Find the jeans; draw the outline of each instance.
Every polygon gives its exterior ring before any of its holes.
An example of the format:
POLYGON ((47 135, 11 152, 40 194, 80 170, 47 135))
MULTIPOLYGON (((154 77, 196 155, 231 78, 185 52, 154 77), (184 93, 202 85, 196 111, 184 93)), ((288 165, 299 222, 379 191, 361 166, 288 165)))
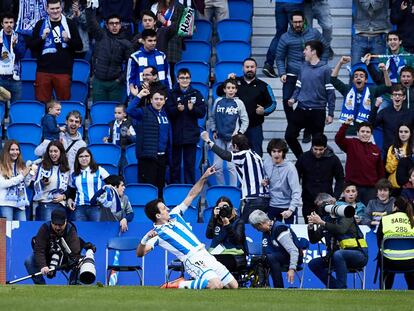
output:
MULTIPOLYGON (((216 180, 218 185, 225 185, 225 181, 223 171, 223 160, 219 156, 215 154, 214 157, 214 162, 216 170, 216 180)), ((227 162, 227 169, 229 173, 229 185, 232 186, 236 187, 237 185, 237 175, 236 171, 235 166, 232 162, 227 162)), ((220 139, 216 139, 215 142, 216 145, 221 148, 228 151, 232 151, 232 146, 231 142, 226 142, 220 139)))
MULTIPOLYGON (((331 260, 331 267, 332 271, 335 271, 335 277, 331 275, 329 278, 329 288, 343 289, 347 288, 347 277, 348 269, 361 269, 367 264, 368 258, 368 248, 364 248, 360 250, 348 249, 338 250, 333 253, 331 260)), ((329 262, 326 257, 321 257, 313 259, 309 263, 309 269, 328 287, 328 282, 329 270, 328 272, 329 262)))
POLYGON ((361 201, 366 207, 368 205, 369 201, 375 199, 377 194, 376 195, 376 190, 374 186, 370 187, 366 186, 357 186, 357 187, 358 192, 357 201, 361 201))
POLYGON ((303 4, 295 3, 281 3, 277 2, 275 5, 275 11, 276 31, 275 35, 271 42, 268 50, 266 55, 266 59, 265 63, 273 67, 275 61, 276 53, 277 48, 280 37, 287 31, 291 14, 295 11, 303 11, 303 4))
MULTIPOLYGON (((38 267, 38 266, 36 263, 34 254, 33 253, 25 260, 24 264, 29 275, 36 273, 40 271, 42 267, 38 267)), ((43 285, 47 284, 46 283, 44 277, 41 275, 33 277, 32 278, 34 284, 43 285)))
POLYGON ((36 209, 36 220, 39 221, 50 221, 51 219, 51 214, 55 209, 64 208, 60 203, 54 203, 50 202, 48 203, 39 203, 39 204, 36 209))
MULTIPOLYGON (((282 274, 284 268, 289 266, 290 262, 290 257, 288 253, 284 251, 282 252, 274 252, 266 254, 266 262, 268 265, 270 269, 270 273, 273 281, 273 287, 276 288, 284 288, 284 284, 282 274)), ((298 261, 298 265, 302 263, 303 259, 300 255, 298 261)))
POLYGON ((368 53, 375 54, 385 54, 386 48, 385 34, 381 34, 374 36, 370 37, 364 36, 358 34, 352 35, 351 54, 351 58, 352 66, 357 63, 361 62, 361 57, 368 53))
MULTIPOLYGON (((272 220, 276 220, 282 222, 283 220, 283 216, 282 218, 281 213, 289 209, 285 208, 278 208, 270 206, 269 205, 268 212, 268 217, 272 220)), ((284 219, 284 223, 287 224, 292 224, 294 223, 294 219, 295 213, 291 213, 293 214, 289 217, 290 218, 284 219)))
POLYGON ((8 206, 0 206, 0 217, 6 218, 8 222, 9 221, 15 220, 18 221, 26 221, 26 213, 24 209, 22 210, 16 207, 8 206))
POLYGON ((75 210, 73 215, 74 219, 74 221, 93 221, 97 222, 100 221, 100 210, 99 206, 83 205, 79 205, 81 206, 77 206, 75 210))
POLYGON ((332 36, 333 26, 332 17, 328 0, 315 0, 310 3, 305 3, 304 8, 305 17, 309 27, 313 27, 313 18, 317 19, 318 23, 322 29, 323 33, 322 34, 326 42, 330 45, 332 40, 332 36))
POLYGON ((283 106, 286 117, 287 122, 289 123, 292 117, 293 113, 293 109, 292 107, 288 105, 288 101, 292 96, 295 89, 296 84, 297 80, 297 76, 293 76, 287 75, 286 81, 283 85, 282 89, 283 101, 283 106))
POLYGON ((21 87, 22 89, 21 83, 20 81, 16 81, 11 78, 9 79, 4 79, 0 77, 0 86, 4 87, 6 89, 11 93, 11 97, 10 102, 11 103, 17 100, 20 100, 21 96, 21 87))
POLYGON ((255 152, 261 157, 263 156, 263 151, 262 147, 263 141, 263 132, 262 125, 259 125, 259 126, 248 128, 246 132, 245 131, 245 135, 248 139, 251 150, 255 152))
POLYGON ((241 217, 245 223, 248 223, 249 216, 253 211, 258 209, 263 211, 267 213, 270 199, 268 198, 260 197, 256 197, 258 198, 246 199, 244 201, 245 203, 242 212, 241 217))

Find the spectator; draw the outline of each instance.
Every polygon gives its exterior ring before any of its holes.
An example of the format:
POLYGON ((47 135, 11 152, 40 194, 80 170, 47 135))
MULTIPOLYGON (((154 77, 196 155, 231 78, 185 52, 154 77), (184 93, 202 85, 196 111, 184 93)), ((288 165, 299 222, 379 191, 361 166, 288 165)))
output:
POLYGON ((165 53, 168 61, 170 74, 172 85, 174 85, 176 81, 175 82, 174 68, 175 64, 181 60, 181 58, 183 47, 183 38, 177 35, 178 24, 180 20, 183 13, 184 8, 182 4, 180 4, 178 0, 159 0, 151 6, 151 11, 156 14, 158 21, 162 23, 162 27, 168 27, 172 26, 173 30, 174 30, 173 35, 168 41, 167 49, 165 53))
POLYGON ((126 107, 122 104, 117 104, 114 110, 114 120, 109 123, 109 130, 108 136, 104 137, 103 140, 104 143, 111 143, 117 145, 121 147, 121 156, 119 164, 119 171, 122 172, 127 163, 126 158, 126 147, 136 141, 136 134, 134 129, 132 125, 132 121, 127 118, 126 107))
POLYGON ((414 146, 413 140, 412 129, 408 124, 401 123, 398 128, 395 132, 394 137, 394 143, 388 149, 385 168, 388 174, 389 174, 388 179, 391 183, 394 190, 399 190, 400 186, 397 181, 397 169, 399 161, 404 158, 410 157, 414 146))
POLYGON ((72 20, 76 26, 82 41, 83 49, 76 51, 75 58, 85 59, 90 47, 89 41, 88 26, 85 11, 86 6, 87 2, 86 0, 67 0, 63 2, 64 4, 63 13, 67 18, 72 20))
POLYGON ((400 187, 405 188, 406 186, 410 187, 412 185, 407 184, 409 181, 410 176, 409 172, 414 166, 414 158, 412 155, 414 152, 414 147, 410 152, 408 156, 400 159, 397 166, 396 176, 397 182, 400 187))
POLYGON ((217 201, 206 229, 206 237, 212 240, 208 251, 231 272, 234 273, 238 272, 242 268, 246 266, 245 241, 246 241, 244 221, 238 216, 237 211, 233 206, 231 201, 227 196, 222 196, 217 201))
POLYGON ((104 20, 108 20, 109 17, 114 14, 118 16, 122 22, 121 23, 122 31, 126 34, 127 40, 131 40, 134 30, 134 25, 133 16, 134 8, 137 2, 133 0, 121 0, 117 1, 107 0, 100 0, 99 3, 101 7, 101 13, 104 20))
POLYGON ((313 27, 313 19, 316 18, 318 22, 318 24, 322 29, 322 35, 326 42, 329 46, 329 59, 332 59, 334 55, 331 45, 332 39, 333 25, 331 11, 328 0, 305 0, 304 3, 304 12, 308 27, 313 27))
POLYGON ((70 171, 64 147, 60 141, 51 141, 48 145, 44 154, 43 159, 36 175, 36 178, 34 182, 34 188, 35 194, 33 200, 39 203, 36 209, 36 220, 45 221, 50 221, 53 210, 67 207, 66 206, 67 190, 69 182, 70 171))
MULTIPOLYGON (((263 142, 263 130, 262 125, 264 121, 264 117, 270 115, 276 108, 276 99, 270 86, 262 80, 258 79, 256 75, 257 65, 256 60, 252 58, 248 58, 243 61, 243 77, 238 77, 233 73, 229 74, 228 78, 235 79, 238 86, 237 95, 244 104, 249 118, 249 126, 245 134, 249 141, 252 150, 260 156, 264 155, 263 154, 262 146, 263 142)), ((222 97, 224 94, 221 87, 217 87, 217 94, 222 97)))
POLYGON ((64 146, 66 155, 67 156, 70 169, 70 172, 73 173, 74 169, 74 164, 76 159, 76 155, 79 149, 86 146, 86 142, 82 139, 82 135, 80 134, 79 129, 82 125, 82 117, 79 112, 75 110, 68 113, 66 117, 66 130, 62 136, 62 142, 64 146))
MULTIPOLYGON (((391 84, 387 73, 384 66, 380 67, 382 68, 384 77, 387 84, 379 86, 367 86, 368 74, 365 69, 359 67, 355 69, 352 75, 352 83, 348 85, 337 78, 341 67, 345 64, 350 62, 351 58, 348 56, 342 56, 334 68, 331 75, 331 81, 336 90, 344 97, 341 114, 338 120, 345 122, 350 115, 357 123, 368 121, 369 116, 375 104, 375 99, 390 90, 391 84)), ((354 124, 349 131, 349 134, 355 134, 355 128, 356 124, 354 124)))
POLYGON ((369 201, 368 205, 365 209, 361 224, 370 226, 375 228, 375 232, 380 222, 382 217, 392 213, 395 198, 391 197, 392 185, 388 180, 384 178, 379 180, 376 185, 377 194, 377 198, 369 201))
POLYGON ((58 100, 69 100, 71 97, 70 89, 71 85, 72 69, 75 56, 75 52, 82 49, 82 42, 75 24, 72 20, 66 18, 62 13, 62 8, 60 0, 47 0, 47 7, 48 17, 37 22, 34 29, 32 38, 28 44, 32 52, 33 56, 37 58, 37 67, 35 85, 35 96, 37 101, 48 102, 52 99, 53 91, 54 91, 58 100))
MULTIPOLYGON (((271 42, 266 55, 266 60, 263 67, 263 73, 267 76, 276 79, 277 75, 274 69, 274 64, 279 41, 282 35, 288 30, 289 20, 291 21, 293 26, 292 17, 293 13, 298 13, 299 11, 303 11, 304 7, 303 0, 274 0, 275 4, 275 14, 276 30, 275 35, 271 42)), ((278 75, 281 75, 280 71, 278 75)))
POLYGON ((371 112, 370 119, 374 127, 378 127, 382 129, 383 138, 382 151, 384 156, 386 155, 389 148, 392 144, 394 139, 396 130, 397 130, 400 123, 404 123, 409 124, 409 128, 413 128, 414 124, 414 111, 410 111, 403 107, 403 102, 405 99, 405 89, 399 84, 397 84, 392 87, 392 103, 393 105, 382 110, 377 114, 378 107, 374 107, 373 111, 371 112))
POLYGON ((359 195, 359 199, 364 205, 368 204, 369 200, 375 198, 375 190, 374 186, 379 179, 383 178, 385 174, 380 149, 370 141, 372 136, 372 125, 366 122, 359 123, 358 125, 357 138, 346 138, 345 134, 349 126, 353 120, 351 116, 341 126, 335 137, 336 144, 346 153, 347 157, 345 168, 345 181, 354 183, 357 187, 359 195))
POLYGON ((412 1, 400 0, 394 0, 391 8, 390 19, 392 24, 396 25, 398 33, 400 34, 402 39, 404 48, 410 53, 414 53, 414 34, 412 30, 412 26, 414 22, 414 4, 412 1))
POLYGON ((301 205, 301 187, 299 183, 298 173, 293 163, 286 160, 286 155, 288 151, 288 147, 285 141, 281 139, 271 139, 267 147, 267 151, 270 156, 264 160, 264 167, 265 177, 264 184, 269 188, 270 200, 268 211, 267 213, 270 219, 278 221, 283 221, 288 224, 292 224, 294 220, 294 216, 301 205))
POLYGON ((302 147, 297 139, 300 131, 304 128, 308 130, 310 134, 314 135, 319 133, 323 133, 325 124, 330 125, 333 121, 335 105, 335 92, 330 80, 331 69, 328 65, 320 60, 323 50, 323 46, 321 42, 317 41, 306 41, 304 51, 305 59, 298 76, 295 90, 291 97, 288 101, 288 105, 292 107, 295 102, 299 102, 290 119, 285 134, 285 138, 297 159, 303 152, 302 147), (328 114, 326 117, 326 106, 328 109, 328 114))
POLYGON ((91 37, 95 39, 95 47, 92 61, 94 77, 93 83, 92 94, 93 101, 117 101, 122 102, 125 97, 125 85, 126 77, 125 66, 128 61, 129 57, 132 52, 132 46, 127 37, 127 35, 121 27, 121 19, 118 15, 110 14, 105 21, 105 29, 102 29, 97 22, 94 10, 89 7, 86 11, 86 18, 88 23, 88 27, 91 37))
MULTIPOLYGON (((210 127, 213 134, 213 137, 217 146, 225 150, 231 151, 232 146, 231 141, 233 136, 237 134, 244 134, 248 127, 249 122, 247 113, 244 104, 240 99, 236 97, 237 89, 237 82, 232 79, 227 79, 223 84, 223 89, 226 96, 217 98, 213 105, 212 112, 210 119, 210 127)), ((217 170, 216 177, 217 183, 221 185, 225 184, 223 172, 223 161, 217 154, 214 159, 215 166, 217 170)), ((232 186, 237 186, 237 177, 234 163, 227 163, 227 168, 230 173, 230 180, 229 184, 232 186)))
POLYGON ((197 145, 199 141, 200 130, 198 124, 198 119, 203 118, 206 114, 207 106, 203 97, 200 92, 191 86, 191 74, 188 69, 184 68, 179 70, 177 75, 178 83, 173 89, 171 95, 172 99, 166 104, 166 109, 172 125, 172 141, 173 145, 172 150, 172 167, 170 172, 171 176, 171 183, 182 183, 181 178, 181 164, 183 161, 184 173, 184 184, 195 184, 196 157, 197 145))
POLYGON ((70 195, 67 201, 68 208, 73 212, 73 217, 75 221, 100 221, 100 210, 99 206, 91 204, 91 200, 97 191, 102 188, 104 179, 109 176, 107 171, 96 163, 90 150, 85 147, 81 147, 76 154, 76 159, 74 165, 74 172, 71 174, 70 187, 69 191, 70 195))
POLYGON ((408 172, 409 180, 409 184, 408 182, 407 187, 404 188, 401 193, 401 197, 403 197, 407 199, 411 204, 414 204, 414 167, 412 167, 408 172))
POLYGON ((366 0, 353 0, 353 24, 356 32, 352 36, 351 52, 352 62, 352 66, 359 62, 364 55, 368 53, 375 54, 384 54, 386 45, 385 38, 386 34, 390 28, 388 12, 388 0, 378 0, 374 2, 366 0))
POLYGON ((303 263, 303 254, 299 246, 299 241, 293 230, 286 225, 276 221, 271 220, 263 211, 255 210, 249 217, 249 222, 254 228, 263 233, 263 242, 266 241, 266 263, 270 268, 270 272, 273 282, 274 288, 283 288, 284 284, 282 276, 282 269, 286 266, 288 266, 287 279, 290 284, 293 284, 298 265, 303 263))
POLYGON ((296 163, 299 179, 301 180, 302 188, 302 202, 303 200, 302 213, 306 224, 308 222, 307 218, 311 213, 315 211, 316 207, 314 203, 318 193, 327 193, 339 199, 342 191, 344 179, 344 171, 341 162, 332 149, 332 148, 327 145, 327 137, 322 134, 312 136, 312 145, 310 150, 303 153, 298 159, 296 163))
MULTIPOLYGON (((152 66, 147 66, 149 67, 144 68, 142 75, 143 75, 143 84, 139 87, 137 97, 140 97, 139 105, 143 107, 151 104, 151 94, 158 90, 161 90, 167 94, 169 91, 166 85, 159 81, 158 77, 158 73, 156 68, 152 66), (143 90, 143 89, 149 90, 149 93, 143 90)), ((134 89, 134 95, 136 90, 134 89)))
POLYGON ((342 201, 337 201, 337 205, 351 205, 355 210, 355 215, 354 217, 358 225, 359 225, 364 214, 364 210, 366 209, 366 205, 361 202, 357 199, 358 195, 358 193, 357 186, 351 182, 345 182, 343 189, 342 197, 342 201))
MULTIPOLYGON (((167 94, 161 90, 157 90, 155 93, 151 94, 151 105, 143 107, 138 107, 140 100, 139 96, 134 98, 128 105, 127 112, 130 117, 138 121, 136 134, 137 139, 136 144, 136 156, 138 160, 138 183, 149 183, 157 187, 159 197, 162 197, 162 191, 165 185, 165 177, 167 164, 171 163, 172 135, 171 124, 164 107, 167 98, 167 94)), ((144 96, 150 95, 148 89, 143 89, 144 96)))
POLYGON ((238 134, 232 137, 232 152, 224 150, 212 142, 207 131, 201 132, 201 137, 212 150, 216 154, 224 160, 233 162, 237 167, 238 178, 241 184, 242 196, 244 203, 241 217, 245 223, 248 221, 250 213, 254 210, 259 209, 267 212, 269 201, 269 194, 267 189, 262 183, 262 181, 265 177, 262 159, 250 149, 248 140, 244 135, 238 134))
POLYGON ((18 70, 20 59, 24 57, 26 48, 24 39, 22 35, 14 31, 15 25, 15 16, 11 13, 7 12, 1 15, 0 45, 1 56, 0 61, 0 86, 3 87, 11 93, 11 97, 10 101, 13 102, 20 99, 21 95, 21 82, 19 81, 18 70))
POLYGON ((30 167, 26 166, 22 157, 19 143, 14 140, 7 140, 5 143, 0 155, 0 217, 6 218, 9 221, 15 220, 22 221, 26 220, 25 206, 29 206, 29 203, 26 191, 26 187, 32 175, 29 175, 30 167))
POLYGON ((403 105, 408 109, 410 110, 414 110, 414 68, 410 66, 406 66, 401 69, 400 74, 400 80, 401 84, 405 87, 406 92, 406 98, 403 105))
POLYGON ((214 16, 214 22, 217 23, 222 20, 224 19, 228 19, 229 15, 228 0, 204 0, 204 14, 201 15, 206 19, 210 21, 212 21, 214 16))
MULTIPOLYGON (((280 38, 276 53, 276 61, 281 82, 283 83, 283 106, 288 124, 293 116, 293 108, 288 103, 294 92, 297 79, 304 59, 303 46, 304 43, 312 40, 317 40, 322 42, 324 47, 321 59, 323 62, 328 60, 329 45, 324 40, 319 31, 313 28, 305 27, 305 20, 303 12, 299 11, 296 11, 292 13, 290 20, 291 24, 290 29, 284 34, 280 38)), ((310 142, 310 135, 304 135, 307 139, 303 142, 310 142)))
POLYGON ((99 190, 95 194, 91 201, 91 205, 97 205, 97 203, 101 204, 101 221, 115 221, 119 222, 120 230, 122 232, 128 231, 128 222, 132 221, 134 217, 134 213, 128 198, 125 194, 125 185, 124 180, 121 176, 111 175, 104 179, 105 185, 99 190))
POLYGON ((128 93, 134 96, 138 96, 139 88, 144 81, 143 78, 143 70, 150 65, 157 69, 159 80, 169 88, 170 88, 171 82, 168 72, 169 68, 168 62, 164 53, 155 49, 157 39, 155 30, 147 29, 142 32, 143 46, 137 51, 131 54, 128 63, 127 75, 128 93))

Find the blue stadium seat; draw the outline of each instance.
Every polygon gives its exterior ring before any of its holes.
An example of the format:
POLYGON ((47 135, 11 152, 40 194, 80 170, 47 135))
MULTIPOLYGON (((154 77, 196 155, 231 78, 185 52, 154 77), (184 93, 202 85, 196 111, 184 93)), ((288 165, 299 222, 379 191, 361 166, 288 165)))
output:
POLYGON ((37 64, 37 60, 33 58, 24 58, 20 60, 20 68, 21 70, 20 75, 20 79, 23 81, 35 81, 36 77, 37 64))
POLYGON ((125 166, 123 171, 123 175, 125 182, 126 185, 133 183, 137 183, 138 181, 138 164, 129 164, 125 166))
POLYGON ((88 147, 91 151, 95 160, 98 164, 111 164, 117 166, 118 166, 121 154, 121 149, 119 146, 112 144, 107 144, 101 143, 103 144, 97 144, 89 145, 88 147))
POLYGON ((14 123, 8 125, 7 131, 7 135, 8 139, 14 139, 19 142, 30 143, 37 145, 39 145, 41 141, 42 135, 42 129, 39 125, 30 123, 14 123), (27 134, 30 133, 30 135, 27 134))
POLYGON ((100 101, 92 103, 92 104, 90 108, 90 116, 92 120, 92 124, 107 124, 112 121, 114 120, 114 112, 115 106, 119 104, 119 102, 107 101, 100 101))
POLYGON ((195 32, 193 33, 192 40, 209 42, 211 41, 212 31, 212 26, 211 22, 201 19, 199 19, 195 21, 195 32))
POLYGON ((213 104, 214 102, 219 96, 217 94, 217 88, 221 85, 223 81, 219 81, 221 82, 217 82, 213 84, 212 90, 212 94, 213 104))
POLYGON ((81 82, 85 84, 88 84, 89 80, 90 70, 90 66, 89 62, 86 61, 81 59, 76 59, 74 60, 72 78, 72 82, 74 81, 81 82))
POLYGON ((91 144, 99 144, 103 143, 103 139, 104 137, 108 137, 109 130, 109 126, 104 124, 95 124, 88 127, 88 143, 91 144))
POLYGON ((178 70, 182 68, 186 68, 190 70, 191 74, 191 78, 192 82, 197 82, 205 84, 208 84, 210 75, 210 65, 204 62, 190 61, 181 61, 175 64, 175 76, 177 76, 178 70))
POLYGON ((78 81, 72 81, 71 86, 71 101, 78 101, 84 103, 86 103, 89 89, 88 84, 78 81))
MULTIPOLYGON (((169 207, 172 208, 182 203, 182 202, 186 197, 188 193, 194 185, 186 184, 171 184, 164 187, 163 192, 164 203, 169 207)), ((200 197, 201 196, 197 196, 193 201, 191 205, 185 213, 183 218, 190 223, 196 223, 198 220, 198 205, 200 197)))
POLYGON ((125 193, 127 195, 130 202, 134 210, 134 217, 133 222, 151 222, 146 216, 144 212, 144 208, 145 204, 154 199, 158 198, 158 189, 154 186, 150 184, 142 184, 137 183, 133 184, 129 184, 126 186, 125 193))
POLYGON ((191 82, 192 87, 200 92, 204 98, 206 102, 207 103, 209 96, 209 89, 208 85, 207 85, 203 83, 195 82, 191 82))
POLYGON ((20 145, 20 150, 23 157, 24 161, 31 160, 35 160, 38 158, 34 153, 35 148, 38 147, 34 144, 30 143, 19 143, 20 145))
POLYGON ((131 144, 126 147, 126 155, 127 163, 130 164, 137 164, 137 160, 135 151, 136 147, 136 145, 135 144, 131 144))
POLYGON ((21 80, 21 94, 20 99, 23 100, 35 100, 35 94, 34 85, 34 81, 27 81, 21 80))
POLYGON ((235 73, 237 77, 238 76, 242 76, 243 74, 243 65, 242 61, 236 62, 238 61, 222 61, 224 62, 220 62, 216 63, 215 70, 215 81, 218 82, 222 82, 228 78, 228 74, 233 73, 235 73))
POLYGON ((228 3, 229 11, 229 15, 231 19, 239 19, 244 20, 250 23, 251 23, 253 12, 253 1, 251 0, 229 0, 228 3))
POLYGON ((36 101, 31 101, 19 100, 11 103, 9 112, 10 118, 10 123, 32 123, 36 124, 41 125, 41 120, 45 113, 45 106, 43 103, 36 101))
POLYGON ((234 209, 239 209, 240 207, 241 200, 242 194, 240 189, 236 187, 230 186, 210 186, 206 191, 206 207, 210 208, 215 206, 217 199, 221 197, 221 196, 225 196, 229 198, 233 205, 234 209))
POLYGON ((6 107, 6 103, 4 101, 0 101, 0 124, 2 123, 4 118, 6 107))
POLYGON ((98 164, 103 168, 111 175, 119 175, 119 166, 117 165, 109 164, 101 163, 103 164, 98 164))
POLYGON ((227 40, 235 40, 249 42, 251 41, 252 28, 250 23, 243 20, 235 19, 224 19, 217 23, 217 30, 218 36, 220 41, 227 40))
POLYGON ((185 42, 185 47, 186 49, 182 52, 182 56, 181 60, 186 61, 200 61, 209 63, 210 62, 211 52, 211 44, 205 41, 200 41, 190 40, 185 42))
POLYGON ((86 115, 86 105, 79 101, 60 101, 62 109, 60 114, 57 118, 58 125, 59 124, 63 124, 65 123, 67 114, 72 111, 75 110, 79 111, 82 117, 83 122, 85 121, 86 115))
POLYGON ((244 41, 226 40, 224 41, 220 41, 216 46, 217 62, 226 61, 243 61, 247 58, 251 56, 251 48, 250 44, 244 41), (237 53, 234 52, 237 51, 237 53))

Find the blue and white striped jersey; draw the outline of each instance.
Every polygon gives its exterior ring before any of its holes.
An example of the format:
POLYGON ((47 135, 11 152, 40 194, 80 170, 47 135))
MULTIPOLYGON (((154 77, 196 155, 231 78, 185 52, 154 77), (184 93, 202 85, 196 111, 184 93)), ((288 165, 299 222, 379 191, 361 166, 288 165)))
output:
POLYGON ((173 254, 183 262, 187 256, 204 248, 204 246, 193 233, 191 227, 186 222, 181 215, 187 210, 188 207, 182 203, 170 211, 170 219, 168 223, 161 225, 154 225, 154 230, 158 235, 148 241, 147 245, 154 247, 158 245, 173 254))
POLYGON ((97 171, 92 174, 89 167, 84 170, 81 170, 80 174, 76 176, 72 173, 71 183, 72 187, 76 189, 76 193, 75 204, 77 206, 86 205, 90 205, 90 201, 98 190, 102 188, 104 184, 103 180, 110 175, 104 168, 99 166, 97 171))

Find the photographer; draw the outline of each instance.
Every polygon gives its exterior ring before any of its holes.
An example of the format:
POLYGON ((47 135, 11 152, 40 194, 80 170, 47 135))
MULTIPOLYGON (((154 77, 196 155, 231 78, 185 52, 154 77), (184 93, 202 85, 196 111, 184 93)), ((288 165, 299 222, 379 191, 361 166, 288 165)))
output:
MULTIPOLYGON (((76 262, 80 255, 80 241, 75 226, 67 221, 66 213, 63 208, 53 210, 51 217, 51 221, 44 223, 40 228, 36 236, 33 240, 33 254, 24 263, 29 274, 33 274, 37 272, 41 271, 43 275, 52 278, 56 275, 56 270, 50 271, 54 268, 61 266, 66 265, 65 271, 71 271, 70 278, 70 284, 74 284, 77 276, 74 270, 70 267, 71 263, 76 262), (68 254, 63 244, 62 239, 65 241, 71 252, 71 255, 68 254)), ((44 276, 37 276, 32 278, 35 284, 45 284, 44 276)))
POLYGON ((349 269, 361 269, 367 264, 368 258, 368 251, 367 244, 361 231, 355 221, 353 207, 331 205, 336 203, 335 198, 325 193, 320 193, 316 198, 315 203, 318 207, 318 214, 313 212, 308 217, 308 235, 311 243, 317 243, 323 238, 325 238, 327 251, 327 256, 316 258, 309 262, 309 269, 329 288, 347 288, 347 274, 349 269), (332 271, 335 271, 336 277, 332 276, 332 271))
POLYGON ((240 267, 246 266, 246 258, 244 249, 245 233, 244 221, 238 216, 229 198, 222 196, 216 201, 216 206, 213 210, 212 216, 208 224, 206 232, 206 237, 213 240, 208 251, 215 256, 217 260, 227 267, 228 270, 232 272, 238 271, 240 267))
POLYGON ((263 240, 268 243, 263 243, 266 250, 266 263, 269 266, 274 288, 284 288, 284 284, 282 276, 282 269, 284 266, 288 266, 287 279, 290 284, 293 284, 297 265, 303 263, 303 255, 300 250, 299 241, 295 233, 286 225, 277 221, 270 220, 267 214, 260 210, 255 210, 250 214, 249 219, 250 224, 257 230, 263 233, 263 240))

